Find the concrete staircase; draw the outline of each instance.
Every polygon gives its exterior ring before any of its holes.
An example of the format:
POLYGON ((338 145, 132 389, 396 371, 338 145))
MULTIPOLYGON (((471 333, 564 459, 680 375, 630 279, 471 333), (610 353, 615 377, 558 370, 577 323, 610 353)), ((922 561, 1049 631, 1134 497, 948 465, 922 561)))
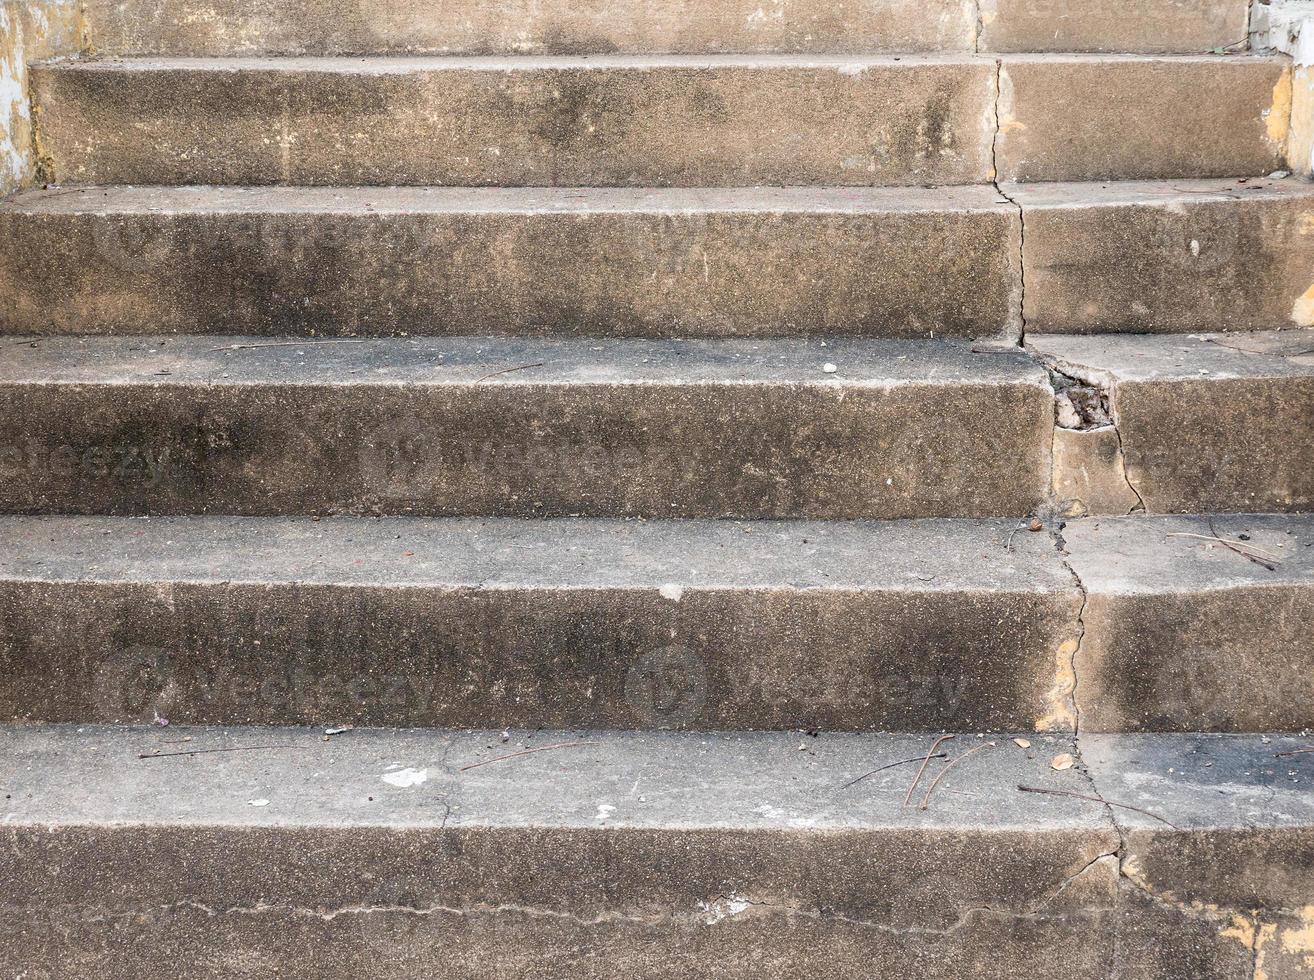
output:
POLYGON ((88 0, 85 56, 29 68, 42 185, 0 202, 0 717, 0 978, 1011 978, 1190 980, 1314 977, 1314 330, 1314 185, 1285 174, 1292 94, 1289 62, 1247 48, 1247 0, 836 0, 829 2, 478 0, 88 0))

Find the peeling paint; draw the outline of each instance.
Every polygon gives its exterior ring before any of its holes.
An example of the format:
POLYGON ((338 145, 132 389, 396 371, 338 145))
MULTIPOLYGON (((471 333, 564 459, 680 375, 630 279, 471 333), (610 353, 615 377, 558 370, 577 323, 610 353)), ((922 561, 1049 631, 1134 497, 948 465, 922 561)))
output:
POLYGON ((1291 318, 1296 325, 1303 327, 1314 326, 1314 285, 1311 285, 1296 301, 1292 308, 1291 318))
POLYGON ((76 54, 85 47, 82 14, 77 0, 27 0, 23 3, 0 2, 0 196, 34 180, 37 168, 36 140, 33 131, 33 116, 28 88, 29 80, 28 65, 34 61, 76 54))
POLYGON ((1293 82, 1291 69, 1284 69, 1273 90, 1271 107, 1265 112, 1266 134, 1271 143, 1285 146, 1290 132, 1293 92, 1293 82))
POLYGON ((1047 711, 1036 723, 1036 731, 1051 731, 1060 730, 1075 731, 1077 727, 1077 716, 1074 703, 1074 695, 1077 682, 1074 658, 1080 643, 1074 638, 1061 643, 1055 654, 1055 684, 1045 696, 1047 711))

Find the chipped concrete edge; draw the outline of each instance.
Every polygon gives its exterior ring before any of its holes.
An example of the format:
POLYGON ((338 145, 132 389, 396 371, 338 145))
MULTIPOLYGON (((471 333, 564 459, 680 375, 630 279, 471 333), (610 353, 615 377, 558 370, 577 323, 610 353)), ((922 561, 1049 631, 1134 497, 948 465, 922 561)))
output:
POLYGON ((0 198, 39 179, 42 165, 30 87, 29 64, 36 61, 75 56, 90 50, 90 43, 83 0, 0 0, 0 198))

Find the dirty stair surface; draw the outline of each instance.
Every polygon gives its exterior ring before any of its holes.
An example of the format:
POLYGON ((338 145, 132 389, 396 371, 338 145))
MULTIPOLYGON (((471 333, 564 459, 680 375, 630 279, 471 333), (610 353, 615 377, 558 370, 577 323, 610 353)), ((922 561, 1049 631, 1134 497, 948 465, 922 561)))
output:
POLYGON ((1247 45, 1247 0, 897 0, 802 3, 358 0, 85 0, 85 56, 29 68, 42 183, 0 201, 0 940, 0 969, 35 977, 573 978, 923 977, 946 980, 1286 980, 1314 975, 1314 671, 1314 331, 1314 188, 1290 167, 1293 64, 1247 45))
POLYGON ((572 976, 607 977, 637 969, 655 977, 794 975, 1019 976, 1107 977, 1128 964, 1154 962, 1166 941, 1194 976, 1244 976, 1253 956, 1244 937, 1265 933, 1273 966, 1299 965, 1311 916, 1299 906, 1308 884, 1290 870, 1314 860, 1314 810, 1304 777, 1292 774, 1298 739, 1195 735, 1084 736, 1085 770, 1054 771, 1050 758, 1074 753, 1071 736, 964 736, 943 746, 974 757, 951 770, 937 760, 918 778, 928 740, 907 735, 534 732, 354 731, 325 738, 320 729, 34 727, 3 731, 15 771, 7 787, 0 870, 26 902, 6 909, 0 929, 21 968, 42 970, 100 961, 111 945, 138 956, 140 976, 231 977, 233 965, 278 962, 281 975, 412 977, 436 960, 461 977, 537 974, 576 944, 593 950, 572 976), (47 930, 81 936, 88 920, 114 924, 69 956, 34 948, 26 937, 47 930))

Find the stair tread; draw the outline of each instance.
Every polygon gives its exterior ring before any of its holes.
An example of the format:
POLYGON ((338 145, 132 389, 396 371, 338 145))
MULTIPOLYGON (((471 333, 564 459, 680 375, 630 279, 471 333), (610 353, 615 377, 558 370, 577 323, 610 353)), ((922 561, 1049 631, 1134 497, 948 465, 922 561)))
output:
POLYGON ((0 213, 63 214, 211 212, 284 211, 317 213, 424 214, 463 211, 503 213, 576 212, 705 212, 727 211, 768 212, 817 211, 840 214, 917 210, 945 211, 1013 209, 1013 205, 990 185, 962 185, 930 188, 908 187, 767 187, 684 188, 405 187, 179 186, 93 185, 22 191, 0 204, 0 213))
POLYGON ((1302 378, 1314 376, 1314 330, 1294 330, 1235 333, 1202 333, 1183 336, 1118 334, 1082 335, 1028 334, 1026 346, 1066 373, 1118 383, 1185 381, 1224 382, 1247 379, 1302 378))
POLYGON ((1165 824, 1145 814, 1061 795, 1019 793, 1018 784, 1087 795, 1104 790, 1110 800, 1132 800, 1183 830, 1218 828, 1289 830, 1314 826, 1314 796, 1305 780, 1291 777, 1274 754, 1304 746, 1299 736, 1163 734, 1080 737, 1080 748, 1090 772, 1052 770, 1051 757, 1077 750, 1072 737, 1029 734, 1030 749, 1017 747, 1008 736, 963 736, 943 748, 952 756, 993 741, 944 781, 926 811, 903 803, 917 761, 881 772, 846 790, 844 784, 884 764, 924 757, 933 738, 903 734, 691 733, 568 731, 517 732, 505 743, 498 732, 354 730, 326 740, 319 728, 8 726, 2 730, 14 772, 7 786, 7 827, 89 825, 303 827, 563 827, 593 830, 723 828, 804 834, 840 830, 893 831, 1086 831, 1107 827, 1110 815, 1123 827, 1168 832, 1165 824), (140 759, 144 755, 265 745, 285 747, 174 758, 140 759), (493 762, 524 749, 588 742, 493 762), (448 792, 460 806, 440 806, 448 792))
MULTIPOLYGON (((762 521, 464 518, 256 518, 212 516, 163 518, 0 516, 0 581, 225 584, 293 582, 324 585, 502 589, 663 589, 679 595, 718 590, 1071 591, 1074 583, 1049 534, 1020 531, 1015 520, 762 521)), ((1142 594, 1285 584, 1314 585, 1314 515, 1135 515, 1070 521, 1063 530, 1066 559, 1089 592, 1142 594), (1281 557, 1274 570, 1266 570, 1207 540, 1219 536, 1233 540, 1245 533, 1252 547, 1281 557)))
POLYGON ((529 71, 564 69, 648 69, 738 67, 847 67, 915 68, 920 66, 1010 63, 1096 64, 1111 63, 1220 64, 1287 64, 1285 57, 1263 54, 1210 54, 1056 53, 982 54, 943 52, 938 53, 880 54, 616 54, 544 55, 333 56, 135 57, 40 62, 41 71, 93 72, 148 71, 298 71, 380 75, 450 70, 529 71))
POLYGON ((972 345, 964 342, 834 338, 824 340, 803 338, 687 340, 481 337, 336 339, 213 336, 155 337, 46 337, 12 341, 0 366, 0 385, 127 385, 180 386, 306 385, 499 387, 606 385, 765 384, 841 389, 856 386, 991 384, 1047 385, 1043 369, 1020 349, 999 345, 972 345), (838 369, 831 374, 823 369, 832 362, 838 369))
POLYGON ((141 214, 278 212, 324 214, 564 213, 821 212, 841 215, 909 211, 994 211, 1017 208, 1042 210, 1146 204, 1267 201, 1314 198, 1314 182, 1254 176, 1168 180, 1084 181, 1027 184, 1001 182, 1002 195, 991 185, 950 185, 931 187, 863 187, 839 186, 678 188, 602 187, 536 187, 206 186, 80 185, 24 190, 0 202, 0 214, 141 214))
POLYGON ((172 519, 0 517, 0 578, 56 582, 176 581, 222 583, 298 581, 317 584, 419 586, 492 589, 674 589, 678 592, 708 590, 989 590, 1068 591, 1072 586, 1047 534, 1013 533, 1018 522, 955 520, 870 522, 784 521, 780 522, 472 519, 256 518, 211 517, 172 519))

